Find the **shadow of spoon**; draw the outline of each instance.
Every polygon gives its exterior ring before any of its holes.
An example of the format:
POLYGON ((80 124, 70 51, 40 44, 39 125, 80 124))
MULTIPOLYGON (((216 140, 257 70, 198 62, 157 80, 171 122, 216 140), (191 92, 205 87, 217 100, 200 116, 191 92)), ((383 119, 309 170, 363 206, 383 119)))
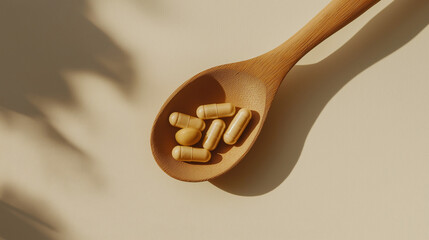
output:
POLYGON ((372 19, 354 36, 344 45, 325 59, 315 64, 295 66, 285 79, 285 84, 280 88, 274 103, 271 108, 264 128, 254 146, 243 161, 224 175, 210 181, 214 185, 223 190, 233 194, 245 196, 256 196, 270 192, 282 183, 289 175, 298 161, 308 134, 322 110, 339 90, 361 72, 408 43, 429 24, 429 2, 425 0, 395 0, 372 19))

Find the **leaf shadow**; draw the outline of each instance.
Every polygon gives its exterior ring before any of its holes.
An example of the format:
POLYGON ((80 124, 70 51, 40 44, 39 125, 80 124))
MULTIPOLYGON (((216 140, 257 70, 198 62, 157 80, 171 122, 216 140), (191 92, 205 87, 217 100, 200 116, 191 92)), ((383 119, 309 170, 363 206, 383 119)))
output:
POLYGON ((102 76, 113 84, 125 96, 131 95, 135 84, 134 71, 130 57, 116 42, 89 18, 91 12, 87 0, 5 0, 0 2, 0 115, 8 124, 12 125, 16 114, 25 116, 35 121, 42 130, 46 137, 77 154, 77 161, 85 168, 89 168, 89 156, 75 143, 54 126, 48 117, 32 99, 39 98, 67 107, 79 107, 74 92, 64 75, 65 71, 81 70, 95 73, 102 76))
POLYGON ((50 240, 59 239, 58 237, 61 233, 62 228, 60 222, 57 217, 50 216, 45 212, 49 212, 49 208, 39 201, 31 198, 25 197, 21 194, 19 194, 9 188, 5 188, 1 193, 0 198, 0 239, 9 240, 50 240))

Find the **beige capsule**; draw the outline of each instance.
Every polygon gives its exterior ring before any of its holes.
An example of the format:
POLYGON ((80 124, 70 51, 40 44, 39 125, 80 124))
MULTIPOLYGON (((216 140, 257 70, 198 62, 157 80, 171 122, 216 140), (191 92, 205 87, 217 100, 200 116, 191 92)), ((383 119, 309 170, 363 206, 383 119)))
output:
POLYGON ((198 107, 196 113, 199 119, 213 119, 233 116, 235 113, 235 107, 232 103, 227 103, 215 104, 217 103, 213 104, 202 105, 198 107))
POLYGON ((172 151, 172 154, 173 158, 179 161, 196 162, 207 162, 210 160, 211 156, 210 152, 207 150, 203 148, 195 148, 187 146, 175 146, 172 151))
POLYGON ((205 122, 202 120, 198 118, 182 113, 176 112, 174 112, 170 114, 169 119, 170 124, 175 127, 184 128, 194 128, 199 130, 202 131, 205 129, 205 122))
POLYGON ((231 122, 226 131, 223 137, 225 143, 229 145, 232 145, 236 143, 239 138, 250 121, 252 116, 251 111, 245 108, 241 108, 231 122))
POLYGON ((202 134, 198 129, 192 128, 183 128, 176 132, 175 137, 176 141, 180 144, 186 146, 190 146, 195 144, 199 142, 202 136, 202 134))
POLYGON ((221 138, 226 126, 224 121, 220 119, 215 119, 213 121, 208 129, 203 141, 203 148, 204 148, 210 151, 214 150, 217 146, 221 138))

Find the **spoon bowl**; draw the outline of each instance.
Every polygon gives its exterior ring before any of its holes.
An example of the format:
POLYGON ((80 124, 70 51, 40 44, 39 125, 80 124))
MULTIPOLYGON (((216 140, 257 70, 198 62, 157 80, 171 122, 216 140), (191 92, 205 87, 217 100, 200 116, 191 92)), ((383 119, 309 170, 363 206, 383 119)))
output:
MULTIPOLYGON (((329 36, 357 17, 377 2, 379 0, 333 0, 315 17, 299 31, 283 44, 269 52, 250 60, 218 66, 199 73, 184 83, 172 93, 162 107, 156 118, 152 129, 151 140, 152 152, 156 161, 162 170, 172 177, 184 181, 198 182, 208 180, 219 176, 234 167, 249 151, 259 135, 275 94, 285 76, 301 57, 329 36), (229 102, 240 108, 247 108, 252 111, 252 119, 237 143, 232 146, 227 145, 221 141, 216 149, 212 153, 212 159, 207 163, 193 163, 177 161, 171 155, 172 150, 177 144, 173 135, 179 130, 168 123, 169 115, 173 112, 180 112, 196 117, 196 110, 199 105, 229 102)), ((203 135, 212 121, 206 121, 206 128, 203 135)), ((232 118, 225 118, 227 126, 232 118)), ((195 147, 202 147, 201 143, 195 147)))
MULTIPOLYGON (((266 102, 266 87, 262 81, 250 75, 227 66, 222 66, 205 71, 197 75, 185 83, 169 98, 164 106, 162 111, 158 118, 166 121, 156 121, 153 127, 152 142, 156 144, 152 145, 153 153, 159 165, 166 173, 175 178, 188 181, 200 181, 207 180, 220 175, 237 164, 239 160, 247 153, 257 136, 262 126, 262 122, 261 117, 265 116, 266 102), (195 116, 197 107, 203 104, 230 102, 234 104, 238 107, 244 107, 252 110, 253 117, 239 141, 233 147, 220 142, 216 150, 212 152, 212 157, 208 164, 181 162, 174 159, 171 155, 172 148, 178 144, 175 141, 174 136, 178 129, 170 126, 168 120, 169 114, 176 111, 195 116)), ((233 118, 224 118, 227 125, 233 118)), ((211 121, 206 121, 207 126, 203 134, 207 129, 211 121)), ((202 147, 201 144, 196 147, 202 147)))

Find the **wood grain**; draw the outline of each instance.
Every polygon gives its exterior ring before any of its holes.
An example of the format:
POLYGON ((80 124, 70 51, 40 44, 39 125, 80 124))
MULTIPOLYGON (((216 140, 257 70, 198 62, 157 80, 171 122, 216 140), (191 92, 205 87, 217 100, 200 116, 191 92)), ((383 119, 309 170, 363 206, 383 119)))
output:
MULTIPOLYGON (((236 165, 248 152, 259 135, 275 94, 282 81, 291 68, 308 52, 328 37, 349 23, 380 0, 333 0, 306 25, 288 40, 276 48, 260 56, 245 61, 219 66, 203 71, 184 83, 174 92, 170 96, 164 104, 155 120, 152 130, 151 139, 151 146, 154 157, 161 169, 174 178, 185 181, 205 181, 216 177, 224 173, 236 165), (176 144, 174 140, 174 134, 178 129, 169 125, 168 120, 169 114, 175 111, 193 115, 200 104, 230 102, 239 107, 244 107, 252 110, 253 119, 237 143, 233 146, 229 146, 224 143, 220 142, 218 148, 212 152, 212 158, 207 164, 199 164, 175 161, 171 155, 171 151, 176 144)), ((225 121, 227 126, 232 119, 226 118, 225 121)), ((210 120, 205 125, 210 126, 210 120)))

